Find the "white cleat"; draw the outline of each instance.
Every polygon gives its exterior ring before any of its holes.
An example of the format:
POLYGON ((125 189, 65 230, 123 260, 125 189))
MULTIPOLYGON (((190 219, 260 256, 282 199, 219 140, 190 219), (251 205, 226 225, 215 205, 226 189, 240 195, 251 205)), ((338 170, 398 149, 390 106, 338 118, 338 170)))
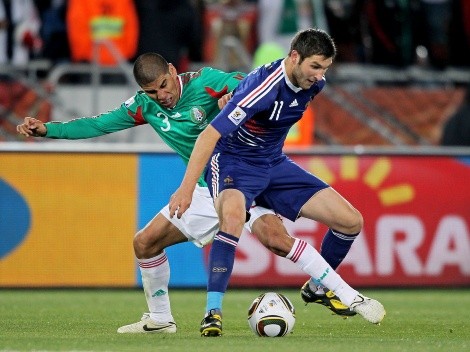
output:
POLYGON ((175 323, 176 322, 158 323, 151 319, 149 313, 144 313, 144 314, 139 322, 123 326, 118 328, 117 332, 120 333, 177 333, 177 327, 175 323))
POLYGON ((352 310, 360 315, 366 320, 374 324, 380 324, 384 317, 386 313, 384 307, 381 303, 376 300, 366 297, 360 294, 358 294, 350 306, 351 310, 352 310))

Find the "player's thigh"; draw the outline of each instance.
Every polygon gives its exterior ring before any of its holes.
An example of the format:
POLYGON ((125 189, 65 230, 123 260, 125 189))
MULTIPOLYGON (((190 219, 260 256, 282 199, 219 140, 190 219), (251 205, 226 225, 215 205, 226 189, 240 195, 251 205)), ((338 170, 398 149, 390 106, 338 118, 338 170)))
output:
POLYGON ((300 212, 302 208, 309 200, 315 194, 324 189, 330 187, 325 182, 305 170, 288 158, 285 158, 285 160, 273 166, 270 170, 270 180, 269 187, 262 192, 256 200, 257 204, 272 209, 277 213, 294 222, 300 216, 300 212))
POLYGON ((175 244, 188 241, 188 239, 177 226, 170 221, 162 212, 159 212, 152 220, 148 222, 144 228, 138 232, 135 241, 147 248, 156 247, 160 250, 175 244))
POLYGON ((362 217, 359 211, 348 201, 335 190, 330 187, 322 190, 314 194, 304 205, 301 210, 300 215, 304 217, 318 221, 336 230, 343 232, 359 231, 362 226, 362 217))
POLYGON ((197 247, 202 247, 211 242, 219 229, 219 220, 215 210, 213 200, 207 187, 196 186, 196 188, 193 194, 192 202, 190 206, 180 219, 176 217, 170 218, 168 206, 163 207, 160 213, 178 229, 185 236, 187 240, 192 241, 197 247))
POLYGON ((245 223, 245 229, 253 233, 254 229, 254 225, 255 223, 260 224, 264 222, 262 221, 256 221, 265 215, 270 215, 277 216, 275 212, 271 209, 263 207, 264 206, 259 206, 254 202, 249 210, 250 216, 249 220, 245 223))
POLYGON ((237 237, 241 236, 242 231, 247 218, 247 213, 245 203, 246 202, 244 194, 240 191, 236 189, 226 189, 220 193, 215 200, 214 204, 218 215, 220 226, 220 230, 226 233, 228 233, 237 237))

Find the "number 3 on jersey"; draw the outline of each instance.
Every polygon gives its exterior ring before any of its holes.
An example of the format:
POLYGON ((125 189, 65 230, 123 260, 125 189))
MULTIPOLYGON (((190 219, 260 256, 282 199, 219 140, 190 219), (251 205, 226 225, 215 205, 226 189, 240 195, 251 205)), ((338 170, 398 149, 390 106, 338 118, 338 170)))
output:
POLYGON ((160 112, 156 114, 158 115, 157 116, 161 118, 162 117, 164 117, 162 121, 162 122, 164 125, 159 128, 164 132, 166 132, 170 130, 171 126, 169 121, 169 117, 165 114, 160 112))

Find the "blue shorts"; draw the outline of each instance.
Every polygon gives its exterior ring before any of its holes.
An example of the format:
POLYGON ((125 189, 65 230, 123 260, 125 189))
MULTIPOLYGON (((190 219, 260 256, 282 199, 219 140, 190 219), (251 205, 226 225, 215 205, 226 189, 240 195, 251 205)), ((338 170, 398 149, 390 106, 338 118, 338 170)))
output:
POLYGON ((293 221, 298 218, 301 208, 316 192, 329 187, 325 182, 300 167, 285 155, 274 164, 269 165, 265 163, 253 163, 253 160, 247 161, 234 155, 229 154, 215 153, 210 160, 206 172, 205 178, 213 198, 217 197, 219 193, 226 189, 238 189, 245 195, 247 211, 254 202, 259 205, 273 210, 277 213, 293 221))

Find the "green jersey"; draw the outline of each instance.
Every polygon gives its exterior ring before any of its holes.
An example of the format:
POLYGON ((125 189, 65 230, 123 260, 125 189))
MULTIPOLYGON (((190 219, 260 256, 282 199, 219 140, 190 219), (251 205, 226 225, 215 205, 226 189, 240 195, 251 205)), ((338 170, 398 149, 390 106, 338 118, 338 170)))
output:
MULTIPOLYGON (((207 67, 195 72, 190 72, 177 75, 180 87, 180 99, 174 108, 170 109, 163 107, 146 95, 143 91, 139 91, 119 107, 108 112, 92 117, 84 117, 65 122, 52 122, 46 123, 47 133, 45 137, 59 139, 83 139, 96 137, 144 124, 150 124, 165 143, 181 156, 183 160, 187 164, 197 138, 200 133, 215 117, 219 113, 218 99, 236 87, 245 74, 238 72, 226 73, 216 69, 207 67)), ((205 186, 205 182, 201 176, 198 184, 205 186)))

